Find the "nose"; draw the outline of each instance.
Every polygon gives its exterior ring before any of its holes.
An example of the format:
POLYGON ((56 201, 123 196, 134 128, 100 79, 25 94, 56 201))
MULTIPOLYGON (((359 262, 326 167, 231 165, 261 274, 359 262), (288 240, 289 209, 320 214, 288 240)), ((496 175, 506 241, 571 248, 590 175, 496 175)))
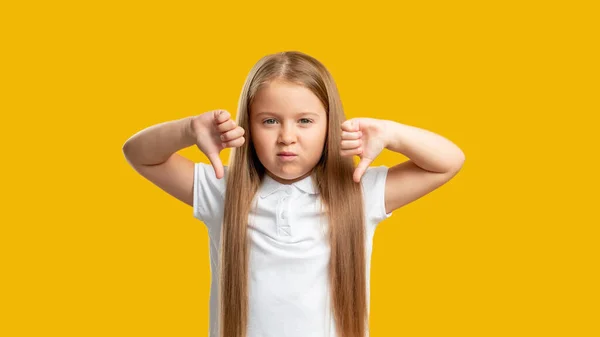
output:
POLYGON ((296 142, 296 130, 294 129, 294 125, 292 125, 288 123, 284 124, 283 124, 280 130, 278 139, 278 143, 291 144, 296 142))

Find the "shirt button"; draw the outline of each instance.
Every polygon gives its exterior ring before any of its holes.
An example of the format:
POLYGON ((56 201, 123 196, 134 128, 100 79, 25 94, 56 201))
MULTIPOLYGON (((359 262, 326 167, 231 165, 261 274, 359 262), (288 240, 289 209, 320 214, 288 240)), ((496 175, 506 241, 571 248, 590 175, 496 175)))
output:
POLYGON ((290 186, 288 185, 285 190, 285 192, 287 195, 291 195, 292 193, 292 186, 290 186))

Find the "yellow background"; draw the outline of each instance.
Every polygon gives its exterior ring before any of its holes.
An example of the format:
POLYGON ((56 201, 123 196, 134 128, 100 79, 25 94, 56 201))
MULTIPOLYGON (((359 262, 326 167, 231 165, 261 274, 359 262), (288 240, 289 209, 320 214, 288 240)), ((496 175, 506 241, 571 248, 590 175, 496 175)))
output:
MULTIPOLYGON (((138 176, 126 163, 120 148, 130 135, 153 124, 219 108, 235 112, 241 88, 249 69, 263 54, 297 49, 317 57, 330 69, 339 87, 347 116, 384 118, 425 128, 448 137, 463 149, 467 159, 461 172, 448 185, 401 209, 380 225, 376 233, 372 269, 371 336, 600 336, 597 172, 599 92, 598 9, 579 1, 531 1, 365 2, 361 3, 314 1, 193 2, 49 1, 1 5, 1 139, 2 171, 0 336, 207 336, 210 267, 207 233, 202 223, 193 218, 192 210, 138 176)), ((373 164, 391 166, 404 160, 404 156, 386 151, 373 164)), ((207 161, 196 148, 181 151, 195 161, 207 161)))

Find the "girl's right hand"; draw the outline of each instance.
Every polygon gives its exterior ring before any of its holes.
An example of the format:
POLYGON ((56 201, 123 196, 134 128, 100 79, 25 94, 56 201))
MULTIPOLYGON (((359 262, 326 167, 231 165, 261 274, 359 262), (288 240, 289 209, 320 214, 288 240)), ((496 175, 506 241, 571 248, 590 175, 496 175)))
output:
POLYGON ((224 170, 222 162, 219 156, 220 152, 225 148, 230 147, 238 147, 244 144, 245 140, 244 136, 245 130, 237 125, 227 110, 213 110, 194 117, 191 122, 192 126, 191 128, 195 138, 197 147, 207 156, 215 172, 216 178, 221 179, 224 175, 224 170))

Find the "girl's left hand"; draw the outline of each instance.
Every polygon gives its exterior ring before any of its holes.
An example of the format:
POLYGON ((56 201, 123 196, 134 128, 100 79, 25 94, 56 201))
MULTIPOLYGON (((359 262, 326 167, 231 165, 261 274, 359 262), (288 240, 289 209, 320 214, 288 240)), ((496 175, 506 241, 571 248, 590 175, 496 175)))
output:
POLYGON ((346 121, 341 125, 342 132, 341 139, 341 149, 340 154, 343 156, 349 156, 358 155, 361 159, 353 174, 353 180, 358 183, 364 173, 372 162, 381 152, 386 146, 384 132, 385 127, 383 120, 370 118, 354 118, 346 121))

